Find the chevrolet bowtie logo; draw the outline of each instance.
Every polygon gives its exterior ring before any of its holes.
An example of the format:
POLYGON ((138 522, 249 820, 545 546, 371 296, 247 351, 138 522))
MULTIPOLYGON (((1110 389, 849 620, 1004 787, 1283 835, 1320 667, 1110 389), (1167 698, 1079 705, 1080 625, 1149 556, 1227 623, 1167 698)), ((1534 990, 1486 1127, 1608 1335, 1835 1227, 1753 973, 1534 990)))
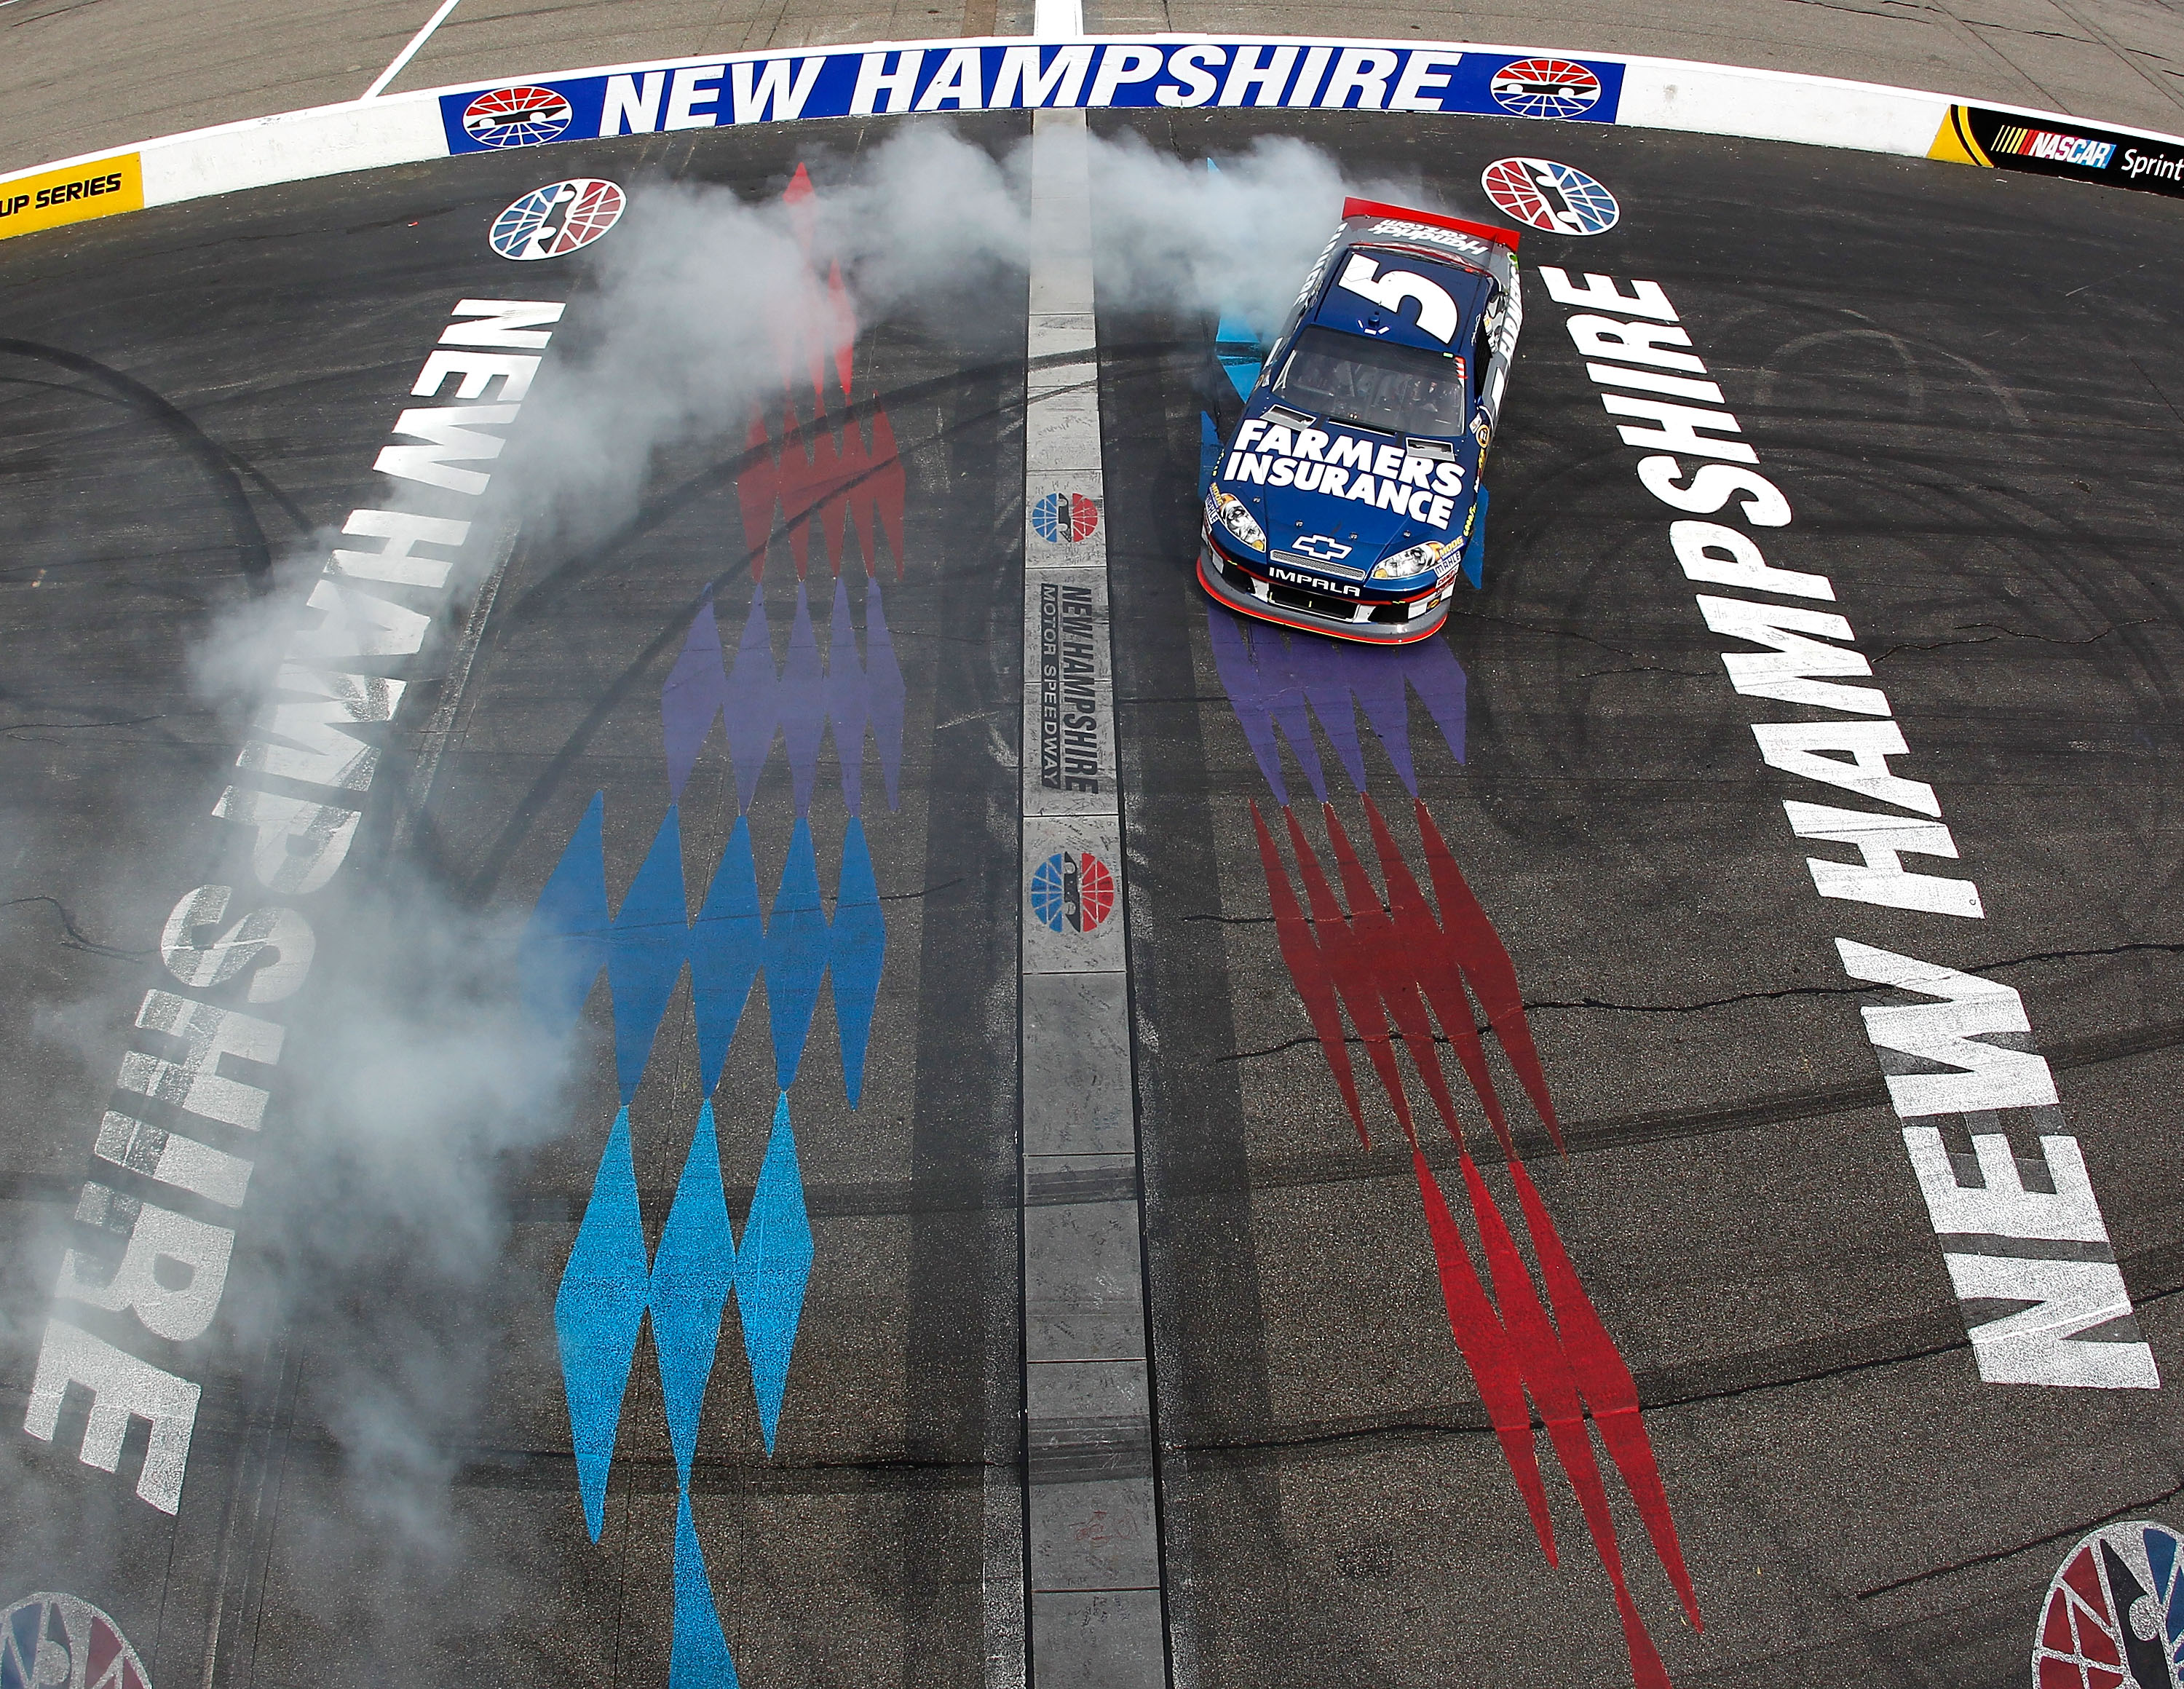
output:
POLYGON ((1330 536, 1313 535, 1295 541, 1290 549, 1297 554, 1323 561, 1334 561, 1348 556, 1353 548, 1340 543, 1330 536))

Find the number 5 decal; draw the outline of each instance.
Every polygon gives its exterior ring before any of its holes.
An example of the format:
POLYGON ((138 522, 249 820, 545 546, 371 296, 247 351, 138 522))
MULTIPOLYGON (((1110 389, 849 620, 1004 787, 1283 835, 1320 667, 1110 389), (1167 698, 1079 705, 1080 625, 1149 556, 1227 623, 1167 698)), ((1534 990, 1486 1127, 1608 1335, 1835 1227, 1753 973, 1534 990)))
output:
POLYGON ((1417 300, 1419 307, 1418 326, 1422 332, 1446 343, 1452 340, 1460 325, 1459 311, 1451 296, 1437 284, 1415 273, 1396 271, 1381 276, 1373 260, 1362 254, 1351 254, 1338 285, 1378 304, 1390 313, 1399 315, 1405 299, 1417 300))

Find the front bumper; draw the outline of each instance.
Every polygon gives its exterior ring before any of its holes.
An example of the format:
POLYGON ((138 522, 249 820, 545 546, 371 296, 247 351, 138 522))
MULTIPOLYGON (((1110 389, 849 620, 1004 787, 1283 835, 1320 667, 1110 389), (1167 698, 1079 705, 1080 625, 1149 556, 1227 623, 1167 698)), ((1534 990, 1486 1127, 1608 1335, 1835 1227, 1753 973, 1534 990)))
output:
POLYGON ((1439 631, 1447 619, 1452 583, 1446 583, 1407 602, 1348 600, 1286 587, 1256 577, 1223 556, 1216 546, 1202 539, 1197 570, 1200 583, 1213 598, 1238 612, 1288 627, 1355 643, 1398 646, 1425 639, 1439 631), (1396 611, 1406 619, 1392 619, 1396 611))

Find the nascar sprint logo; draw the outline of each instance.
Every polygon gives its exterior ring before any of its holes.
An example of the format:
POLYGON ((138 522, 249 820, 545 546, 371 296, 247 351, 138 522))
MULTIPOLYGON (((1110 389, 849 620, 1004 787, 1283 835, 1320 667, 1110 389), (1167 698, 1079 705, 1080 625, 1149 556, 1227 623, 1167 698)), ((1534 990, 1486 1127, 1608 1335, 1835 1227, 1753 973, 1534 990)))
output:
POLYGON ((2115 144, 2070 134, 2032 130, 2011 125, 2002 129, 1990 150, 2003 154, 2039 159, 2051 162, 2077 164, 2090 169, 2105 169, 2116 151, 2115 144))

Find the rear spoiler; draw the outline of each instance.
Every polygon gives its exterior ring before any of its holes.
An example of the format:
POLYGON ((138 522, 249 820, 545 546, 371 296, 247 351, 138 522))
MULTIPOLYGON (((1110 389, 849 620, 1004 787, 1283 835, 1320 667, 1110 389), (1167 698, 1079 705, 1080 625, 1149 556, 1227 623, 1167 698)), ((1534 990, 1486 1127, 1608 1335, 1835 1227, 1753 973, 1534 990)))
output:
POLYGON ((1365 216, 1407 220, 1458 231, 1504 246, 1514 253, 1520 239, 1518 232, 1497 226, 1480 224, 1440 214, 1350 197, 1344 203, 1342 216, 1345 220, 1354 217, 1365 216))

